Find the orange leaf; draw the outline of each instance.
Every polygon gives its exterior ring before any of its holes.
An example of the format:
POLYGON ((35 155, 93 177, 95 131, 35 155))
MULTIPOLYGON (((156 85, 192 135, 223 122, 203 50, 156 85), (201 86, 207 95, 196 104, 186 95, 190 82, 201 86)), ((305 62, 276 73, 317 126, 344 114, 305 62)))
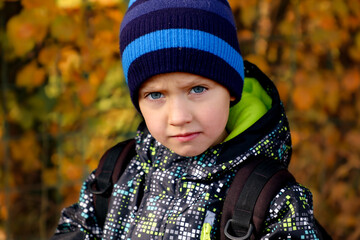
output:
POLYGON ((96 51, 96 55, 102 58, 108 59, 113 55, 118 53, 118 47, 117 36, 114 32, 105 30, 101 31, 99 31, 96 35, 93 41, 93 45, 94 47, 93 51, 96 51))
MULTIPOLYGON (((0 191, 0 219, 5 220, 7 220, 8 216, 8 211, 5 200, 5 195, 3 190, 1 193, 0 191)), ((2 234, 0 229, 0 239, 6 239, 6 237, 2 238, 2 234)))
POLYGON ((277 89, 278 89, 281 100, 286 104, 290 93, 290 83, 286 81, 279 81, 276 83, 277 89))
POLYGON ((352 59, 356 61, 360 61, 360 47, 355 47, 353 46, 349 48, 348 51, 349 54, 352 59))
POLYGON ((331 193, 330 194, 330 199, 334 202, 338 202, 338 203, 342 202, 342 200, 346 194, 348 190, 349 186, 345 183, 340 181, 334 184, 333 184, 331 193))
POLYGON ((63 162, 61 170, 62 174, 61 175, 65 177, 66 177, 67 180, 76 181, 80 180, 82 177, 82 167, 81 162, 78 164, 77 164, 73 162, 68 159, 65 158, 61 160, 63 162))
POLYGON ((343 85, 344 89, 350 93, 352 93, 358 91, 360 86, 360 76, 359 69, 355 68, 351 68, 353 69, 348 70, 345 75, 342 81, 343 85))
POLYGON ((98 67, 90 73, 89 77, 89 81, 90 85, 94 87, 98 87, 103 81, 106 75, 106 73, 104 69, 100 67, 98 67))
POLYGON ((360 146, 360 132, 357 130, 352 130, 348 132, 345 137, 347 144, 351 147, 352 147, 356 149, 360 146))
POLYGON ((324 90, 326 95, 327 96, 323 98, 323 100, 325 103, 326 108, 332 113, 336 113, 337 110, 340 102, 340 96, 339 83, 336 79, 329 75, 323 77, 327 79, 326 85, 325 83, 324 88, 324 90))
POLYGON ((298 110, 302 110, 305 111, 310 109, 313 105, 315 101, 315 98, 309 88, 306 87, 302 85, 295 87, 292 98, 295 106, 298 110))
POLYGON ((110 9, 106 11, 107 16, 108 16, 117 23, 120 24, 123 18, 124 14, 120 11, 118 10, 120 9, 110 9))
POLYGON ((23 172, 30 172, 41 169, 41 164, 39 155, 41 150, 34 132, 30 131, 25 133, 20 139, 16 140, 10 141, 10 151, 12 159, 19 164, 23 172))
POLYGON ((97 96, 97 92, 95 87, 91 86, 89 83, 85 82, 81 84, 79 84, 78 91, 78 96, 81 102, 84 106, 88 106, 94 102, 97 96))
POLYGON ((295 148, 300 142, 301 137, 298 131, 294 130, 292 130, 291 134, 292 146, 295 148))
MULTIPOLYGON (((49 46, 42 48, 39 54, 38 61, 45 66, 48 69, 57 67, 53 64, 55 64, 60 51, 58 47, 56 45, 52 45, 50 46, 49 46)), ((53 70, 55 70, 54 68, 53 70)))
POLYGON ((305 83, 307 78, 307 74, 304 72, 306 71, 304 71, 300 69, 301 70, 298 70, 295 74, 294 78, 294 82, 297 86, 298 85, 305 83))
POLYGON ((26 88, 29 90, 39 86, 44 83, 45 79, 45 72, 43 68, 37 66, 37 64, 35 60, 28 64, 22 69, 19 71, 16 77, 16 82, 17 86, 26 88))
POLYGON ((64 200, 62 202, 62 207, 66 207, 72 205, 73 203, 78 201, 78 195, 81 189, 81 184, 77 183, 71 186, 67 185, 63 186, 60 191, 62 196, 64 197, 64 200))

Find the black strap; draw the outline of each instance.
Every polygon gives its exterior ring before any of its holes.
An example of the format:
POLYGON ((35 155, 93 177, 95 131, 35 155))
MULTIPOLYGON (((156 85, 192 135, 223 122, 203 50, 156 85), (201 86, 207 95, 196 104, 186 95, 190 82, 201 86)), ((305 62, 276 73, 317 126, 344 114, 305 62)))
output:
POLYGON ((259 196, 265 185, 274 174, 285 168, 279 162, 272 160, 262 160, 256 167, 254 171, 250 175, 247 179, 244 186, 238 199, 234 210, 233 217, 226 224, 224 232, 227 238, 233 240, 237 240, 248 239, 251 235, 254 228, 252 221, 255 205, 259 196))
MULTIPOLYGON (((108 208, 108 201, 111 195, 112 190, 114 182, 112 180, 114 174, 114 169, 120 169, 123 173, 123 171, 133 155, 134 145, 135 141, 132 139, 117 144, 108 151, 100 161, 99 165, 95 173, 96 178, 92 181, 88 183, 88 187, 90 192, 94 194, 95 213, 97 217, 98 222, 101 227, 103 227, 105 220, 108 208)), ((119 172, 115 174, 120 177, 121 173, 119 172)))
POLYGON ((81 240, 85 239, 86 236, 85 233, 79 230, 78 231, 72 232, 70 232, 58 234, 53 235, 50 239, 51 240, 81 240))

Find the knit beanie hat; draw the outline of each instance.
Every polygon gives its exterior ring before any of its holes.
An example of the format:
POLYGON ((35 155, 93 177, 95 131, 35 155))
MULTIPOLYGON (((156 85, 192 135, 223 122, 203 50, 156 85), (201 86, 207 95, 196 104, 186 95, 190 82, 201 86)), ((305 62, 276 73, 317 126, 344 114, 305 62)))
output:
POLYGON ((138 98, 138 91, 141 84, 154 75, 172 72, 185 72, 203 76, 225 86, 236 99, 234 103, 240 100, 243 86, 244 74, 243 61, 238 43, 236 28, 233 15, 227 0, 130 0, 128 9, 122 21, 120 32, 120 50, 125 78, 129 88, 132 102, 139 111, 138 98))

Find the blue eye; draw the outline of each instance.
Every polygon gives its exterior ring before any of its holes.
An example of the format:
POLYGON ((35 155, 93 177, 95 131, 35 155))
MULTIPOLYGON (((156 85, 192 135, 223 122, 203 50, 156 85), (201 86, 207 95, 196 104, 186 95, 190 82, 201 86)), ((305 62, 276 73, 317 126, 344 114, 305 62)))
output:
POLYGON ((164 96, 163 95, 163 94, 159 92, 151 92, 153 93, 149 93, 148 96, 150 98, 154 100, 159 99, 164 96))
POLYGON ((200 86, 196 86, 192 88, 191 91, 193 93, 198 93, 196 94, 204 92, 206 89, 205 87, 200 86))

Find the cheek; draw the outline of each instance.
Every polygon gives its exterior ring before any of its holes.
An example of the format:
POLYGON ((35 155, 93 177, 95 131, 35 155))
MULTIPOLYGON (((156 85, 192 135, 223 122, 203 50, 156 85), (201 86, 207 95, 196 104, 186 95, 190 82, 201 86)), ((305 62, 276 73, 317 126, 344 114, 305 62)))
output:
POLYGON ((212 132, 222 132, 225 128, 228 120, 229 110, 229 106, 226 104, 221 104, 217 105, 215 104, 203 110, 205 111, 201 115, 202 121, 207 127, 212 129, 212 132))
POLYGON ((162 136, 162 132, 164 128, 163 126, 163 122, 161 121, 161 117, 159 114, 148 112, 150 113, 143 113, 143 115, 146 125, 152 136, 156 138, 157 139, 159 139, 160 136, 162 136))

